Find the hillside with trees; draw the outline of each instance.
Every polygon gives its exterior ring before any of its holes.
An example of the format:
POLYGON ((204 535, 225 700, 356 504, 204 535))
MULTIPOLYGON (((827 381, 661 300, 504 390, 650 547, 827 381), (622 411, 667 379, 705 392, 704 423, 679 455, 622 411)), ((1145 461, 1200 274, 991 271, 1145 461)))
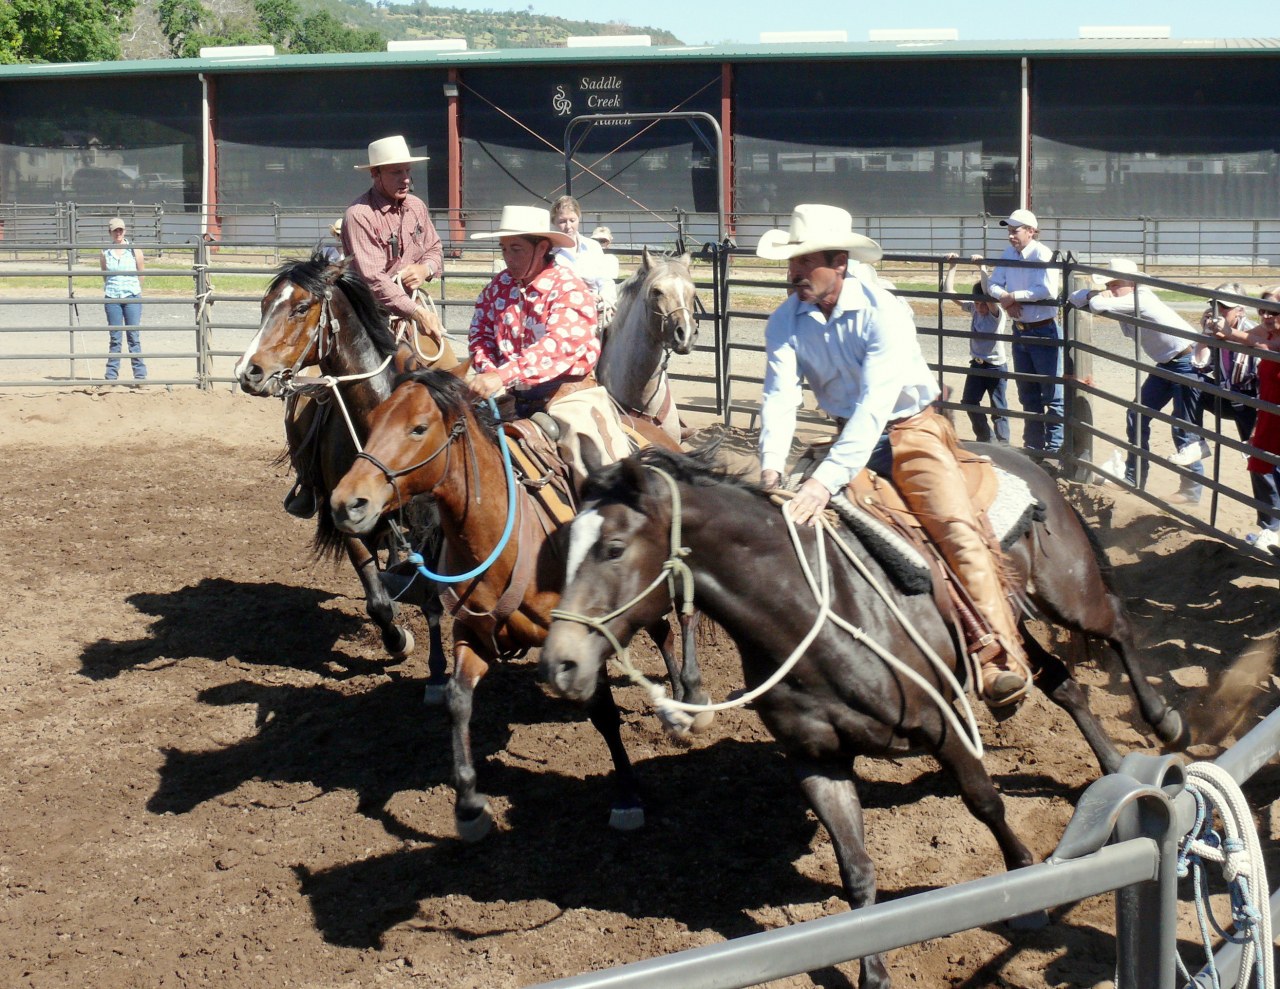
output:
POLYGON ((671 32, 619 22, 602 23, 539 15, 526 10, 476 11, 433 5, 423 0, 405 4, 360 0, 0 0, 0 63, 99 61, 196 56, 201 47, 213 45, 273 44, 281 55, 384 50, 387 40, 464 38, 471 49, 561 47, 569 36, 648 34, 656 44, 682 44, 671 32))

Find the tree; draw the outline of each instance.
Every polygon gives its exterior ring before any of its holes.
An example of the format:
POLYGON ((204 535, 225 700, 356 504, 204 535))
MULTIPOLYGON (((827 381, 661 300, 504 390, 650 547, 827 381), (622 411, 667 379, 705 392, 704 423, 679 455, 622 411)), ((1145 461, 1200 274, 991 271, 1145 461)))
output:
POLYGON ((211 19, 211 12, 198 0, 160 0, 157 10, 161 29, 169 43, 171 53, 176 56, 193 56, 197 54, 203 35, 201 24, 211 19), (189 49, 189 43, 195 47, 189 49))
POLYGON ((290 48, 290 40, 297 31, 300 11, 297 0, 254 0, 254 7, 261 30, 277 47, 290 48))
POLYGON ((135 0, 6 0, 0 6, 0 63, 102 61, 118 60, 120 56, 119 36, 134 9, 135 0))
POLYGON ((384 36, 374 29, 362 30, 351 28, 326 11, 319 11, 304 18, 295 35, 289 49, 291 54, 315 54, 341 52, 376 51, 384 49, 386 44, 384 36))

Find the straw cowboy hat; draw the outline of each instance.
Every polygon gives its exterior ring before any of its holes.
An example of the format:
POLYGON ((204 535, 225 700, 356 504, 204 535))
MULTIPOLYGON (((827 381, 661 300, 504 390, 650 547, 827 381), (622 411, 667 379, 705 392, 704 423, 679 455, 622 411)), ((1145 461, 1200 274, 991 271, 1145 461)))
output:
POLYGON ((756 255, 773 260, 788 260, 795 257, 821 251, 846 251, 853 260, 872 262, 882 258, 882 247, 875 241, 852 231, 852 215, 847 211, 837 207, 818 204, 802 204, 796 206, 792 213, 788 230, 775 229, 766 232, 757 244, 756 255))
POLYGON ((405 138, 399 134, 372 142, 368 146, 369 163, 365 165, 355 165, 354 168, 366 170, 389 165, 409 163, 430 160, 424 156, 415 156, 411 154, 405 138))
POLYGON ((343 225, 343 218, 339 218, 331 224, 329 229, 332 236, 340 238, 343 225))
POLYGON ((507 205, 503 207, 498 229, 490 232, 472 234, 470 239, 476 240, 491 239, 514 236, 531 236, 548 239, 556 246, 567 247, 575 246, 575 238, 554 228, 548 210, 534 206, 507 205))
POLYGON ((1136 275, 1140 273, 1137 263, 1132 260, 1124 258, 1112 258, 1102 266, 1110 270, 1110 274, 1095 274, 1091 276, 1093 282, 1098 285, 1104 285, 1110 282, 1120 280, 1129 280, 1125 275, 1136 275))

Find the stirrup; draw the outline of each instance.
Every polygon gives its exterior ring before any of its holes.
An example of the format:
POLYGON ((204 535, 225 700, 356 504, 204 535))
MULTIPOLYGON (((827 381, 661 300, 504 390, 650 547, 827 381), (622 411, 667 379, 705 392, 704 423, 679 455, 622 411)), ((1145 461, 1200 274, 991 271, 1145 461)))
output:
POLYGON ((297 481, 283 500, 283 506, 287 513, 295 517, 306 519, 314 517, 319 509, 319 500, 314 488, 297 481))
POLYGON ((529 417, 554 444, 561 439, 561 428, 554 418, 544 411, 533 412, 529 417))

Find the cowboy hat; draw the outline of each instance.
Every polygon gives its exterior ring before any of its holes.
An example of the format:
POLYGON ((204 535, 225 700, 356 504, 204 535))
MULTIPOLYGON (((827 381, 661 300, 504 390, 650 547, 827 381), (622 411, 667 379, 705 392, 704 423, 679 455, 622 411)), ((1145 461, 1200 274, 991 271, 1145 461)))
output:
POLYGON ((329 229, 332 236, 340 238, 343 225, 343 218, 340 217, 332 223, 329 229))
POLYGON ((508 205, 503 207, 498 229, 490 232, 472 234, 470 240, 495 239, 514 236, 532 236, 549 240, 556 246, 571 247, 575 245, 575 238, 554 228, 551 222, 549 211, 540 207, 508 205))
POLYGON ((365 165, 354 165, 356 169, 368 169, 397 164, 403 164, 429 160, 424 156, 415 156, 411 154, 405 138, 399 134, 371 142, 368 146, 369 163, 365 165))
POLYGON ((761 238, 755 252, 760 257, 773 260, 788 260, 794 257, 821 251, 847 251, 851 259, 867 262, 879 260, 882 256, 882 247, 875 241, 852 231, 852 215, 842 208, 818 204, 800 204, 793 209, 788 230, 775 229, 767 231, 761 238))
POLYGON ((1126 275, 1136 275, 1140 273, 1138 266, 1133 260, 1122 258, 1112 258, 1102 266, 1109 270, 1109 274, 1094 274, 1090 277, 1095 284, 1104 285, 1112 281, 1127 280, 1126 275))

